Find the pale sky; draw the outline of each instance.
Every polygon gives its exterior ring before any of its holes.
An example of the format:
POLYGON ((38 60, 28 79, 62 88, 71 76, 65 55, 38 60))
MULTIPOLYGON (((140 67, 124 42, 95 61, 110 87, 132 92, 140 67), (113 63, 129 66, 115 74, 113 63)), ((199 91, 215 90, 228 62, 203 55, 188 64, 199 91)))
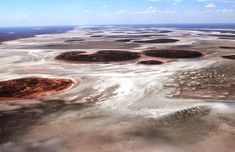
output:
POLYGON ((0 2, 0 26, 37 26, 60 25, 86 25, 109 24, 153 24, 176 23, 235 23, 235 0, 5 0, 0 2))

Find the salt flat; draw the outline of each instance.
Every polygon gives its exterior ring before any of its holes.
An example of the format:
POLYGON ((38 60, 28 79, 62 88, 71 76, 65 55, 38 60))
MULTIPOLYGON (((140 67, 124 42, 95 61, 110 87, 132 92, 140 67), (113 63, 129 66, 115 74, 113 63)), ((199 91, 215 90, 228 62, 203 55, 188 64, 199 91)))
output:
MULTIPOLYGON (((0 78, 1 82, 30 77, 57 79, 69 79, 74 85, 58 93, 48 94, 31 98, 12 98, 0 97, 0 152, 21 151, 49 152, 106 151, 116 152, 123 151, 147 152, 166 151, 174 152, 189 151, 195 152, 202 151, 210 152, 233 151, 235 147, 235 88, 235 62, 234 58, 224 56, 235 55, 234 30, 210 30, 159 28, 108 27, 106 28, 78 28, 64 33, 39 35, 34 37, 2 42, 0 46, 0 78), (138 64, 153 60, 157 64, 138 64)), ((39 84, 30 83, 34 88, 39 84)), ((30 86, 25 85, 24 92, 30 86)), ((0 94, 4 91, 0 86, 0 94)), ((10 95, 11 90, 7 90, 10 95)))

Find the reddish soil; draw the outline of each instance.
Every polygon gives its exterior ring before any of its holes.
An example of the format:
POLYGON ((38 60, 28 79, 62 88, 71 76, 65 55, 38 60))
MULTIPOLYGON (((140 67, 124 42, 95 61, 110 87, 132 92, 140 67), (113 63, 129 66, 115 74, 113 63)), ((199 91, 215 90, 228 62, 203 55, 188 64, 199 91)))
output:
POLYGON ((136 64, 150 65, 159 65, 163 63, 163 62, 156 60, 143 60, 145 61, 141 61, 136 64))
POLYGON ((48 95, 56 94, 60 91, 67 89, 72 86, 73 82, 72 80, 68 79, 64 79, 44 78, 40 78, 31 77, 27 78, 24 78, 16 79, 5 81, 1 81, 0 84, 0 98, 4 98, 21 99, 31 99, 40 97, 48 95))
POLYGON ((85 53, 81 51, 67 52, 63 53, 55 58, 58 60, 75 62, 81 62, 85 63, 94 62, 116 62, 123 61, 134 60, 140 58, 140 53, 134 52, 122 51, 111 50, 99 51, 92 54, 83 54, 85 53))
POLYGON ((204 55, 200 52, 195 51, 183 50, 174 50, 166 49, 163 49, 159 50, 147 50, 143 52, 146 56, 156 57, 167 58, 194 58, 201 57, 204 55))

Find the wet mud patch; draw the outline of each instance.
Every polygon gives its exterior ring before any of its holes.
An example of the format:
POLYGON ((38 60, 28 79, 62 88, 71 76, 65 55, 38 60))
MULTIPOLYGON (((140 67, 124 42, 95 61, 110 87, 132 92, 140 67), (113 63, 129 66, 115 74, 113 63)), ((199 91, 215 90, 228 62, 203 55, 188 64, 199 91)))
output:
POLYGON ((146 56, 156 57, 165 58, 196 58, 201 57, 204 55, 201 52, 188 50, 180 50, 163 49, 159 50, 147 50, 143 52, 146 56))
POLYGON ((169 95, 169 97, 186 99, 207 99, 228 100, 234 100, 235 98, 235 82, 234 84, 235 76, 235 66, 230 64, 225 64, 225 63, 221 65, 219 64, 205 68, 202 69, 183 72, 180 72, 171 77, 167 83, 166 82, 165 87, 168 87, 173 88, 174 91, 169 95))
POLYGON ((180 41, 177 39, 153 39, 151 40, 143 40, 133 41, 136 43, 174 43, 180 41))
POLYGON ((24 78, 9 80, 0 82, 0 99, 30 99, 39 98, 44 96, 58 94, 58 93, 67 89, 72 86, 74 82, 70 79, 44 78, 28 77, 30 78, 24 78))
POLYGON ((101 63, 113 62, 117 62, 133 60, 140 58, 140 53, 134 52, 125 51, 109 50, 105 50, 103 51, 99 51, 95 53, 91 54, 84 54, 79 51, 77 53, 76 51, 72 52, 65 52, 55 58, 58 60, 66 61, 70 62, 87 63, 92 63, 96 62, 101 63))
POLYGON ((142 60, 144 61, 140 61, 136 64, 149 65, 159 65, 164 63, 158 60, 142 60))

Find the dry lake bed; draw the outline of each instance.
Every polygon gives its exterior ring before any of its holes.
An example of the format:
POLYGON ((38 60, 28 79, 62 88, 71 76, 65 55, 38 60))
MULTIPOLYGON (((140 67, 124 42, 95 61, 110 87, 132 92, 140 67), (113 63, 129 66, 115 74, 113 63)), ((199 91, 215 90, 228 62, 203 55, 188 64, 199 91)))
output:
POLYGON ((65 32, 44 34, 1 42, 0 49, 0 152, 117 152, 200 152, 233 152, 235 148, 235 30, 223 29, 194 29, 127 27, 79 27, 65 32))

